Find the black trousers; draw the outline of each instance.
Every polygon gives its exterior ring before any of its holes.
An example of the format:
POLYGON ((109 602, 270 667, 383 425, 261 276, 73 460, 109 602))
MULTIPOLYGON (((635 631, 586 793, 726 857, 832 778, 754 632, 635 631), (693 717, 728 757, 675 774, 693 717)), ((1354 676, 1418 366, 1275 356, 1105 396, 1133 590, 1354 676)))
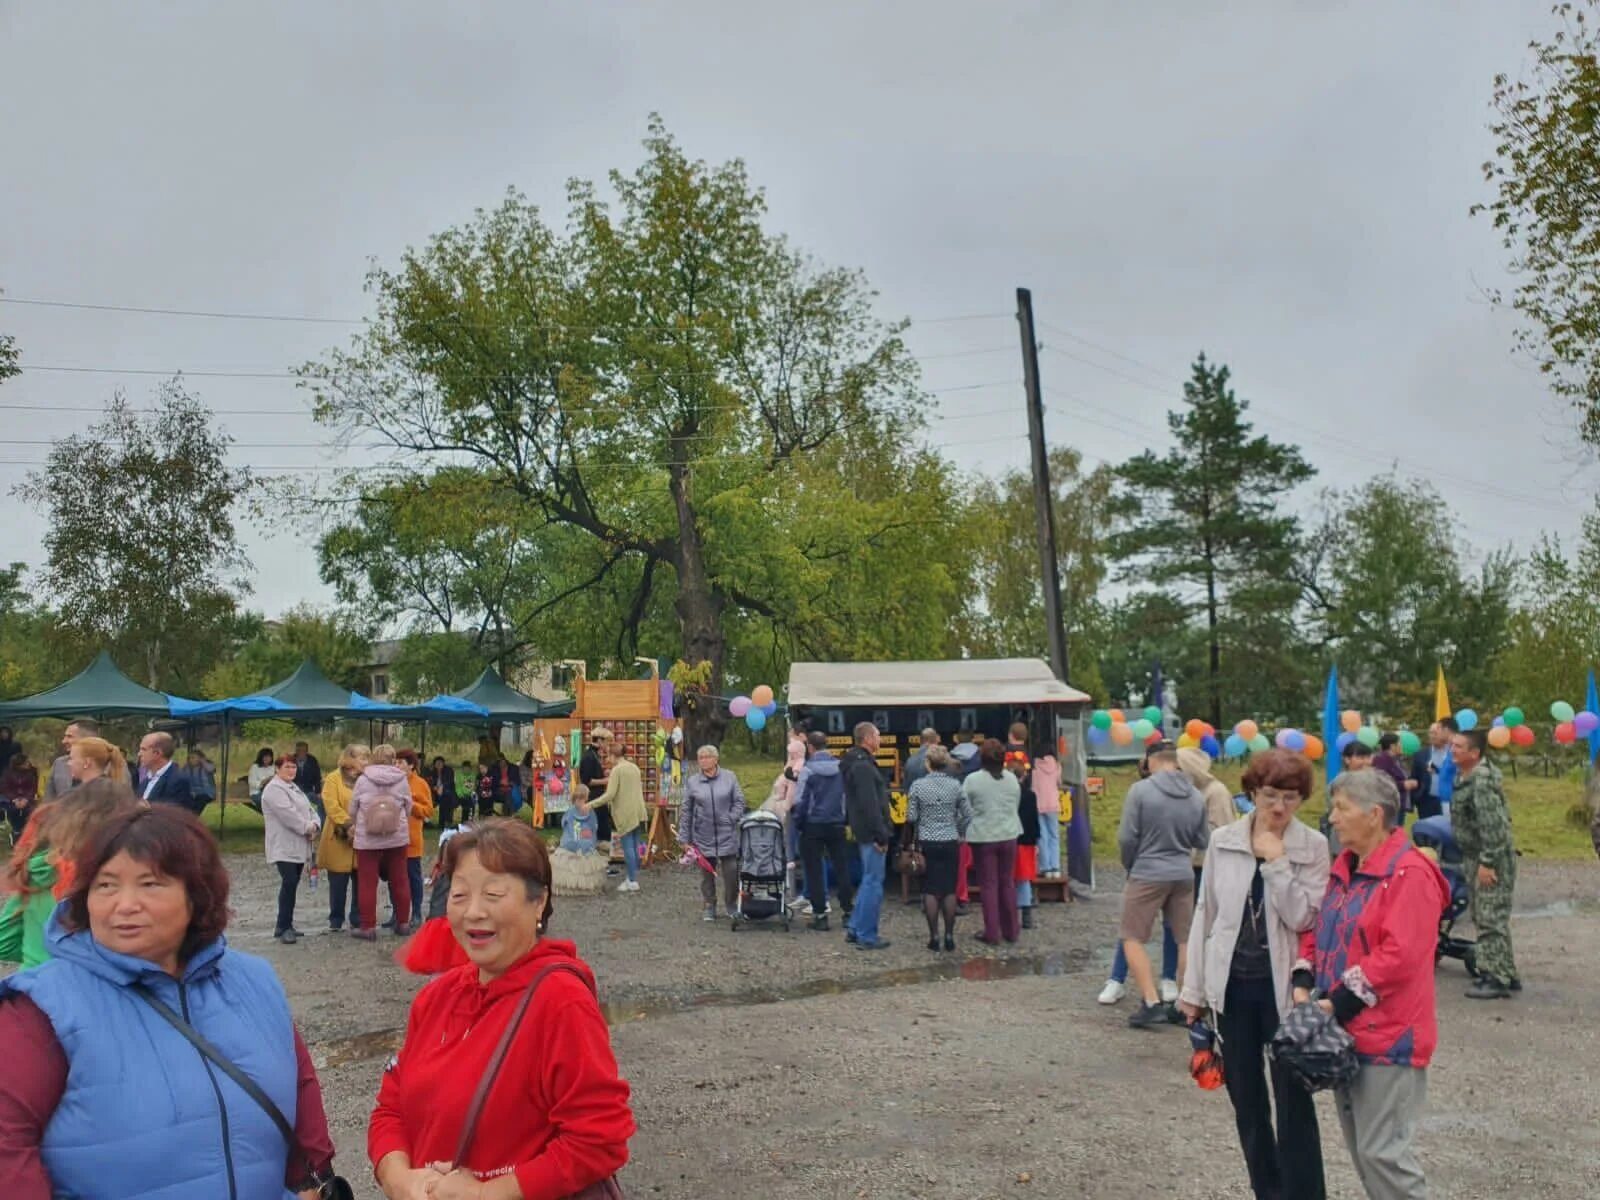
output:
POLYGON ((328 871, 327 876, 329 892, 329 927, 334 930, 340 930, 344 926, 346 910, 349 915, 349 922, 352 928, 359 928, 359 915, 357 899, 357 889, 353 885, 355 871, 341 873, 328 871))
POLYGON ((458 804, 457 797, 441 793, 438 805, 439 823, 438 827, 441 831, 454 826, 455 822, 455 814, 458 804))
POLYGON ((1230 980, 1226 990, 1224 1012, 1217 1016, 1218 1032, 1222 1039, 1225 1083, 1235 1110, 1237 1128, 1253 1192, 1259 1200, 1324 1200, 1326 1194, 1319 1130, 1312 1096, 1273 1062, 1270 1067, 1272 1094, 1277 1106, 1277 1133, 1274 1137, 1267 1082, 1268 1062, 1265 1053, 1279 1022, 1273 982, 1268 980, 1230 980))
POLYGON ((825 851, 831 863, 835 882, 843 911, 849 912, 854 898, 854 889, 851 879, 848 848, 843 824, 806 825, 801 838, 801 849, 807 896, 814 916, 821 917, 827 905, 823 856, 825 851))
POLYGON ((276 865, 280 878, 275 936, 279 935, 292 928, 297 890, 304 867, 304 863, 288 862, 277 862, 276 865))

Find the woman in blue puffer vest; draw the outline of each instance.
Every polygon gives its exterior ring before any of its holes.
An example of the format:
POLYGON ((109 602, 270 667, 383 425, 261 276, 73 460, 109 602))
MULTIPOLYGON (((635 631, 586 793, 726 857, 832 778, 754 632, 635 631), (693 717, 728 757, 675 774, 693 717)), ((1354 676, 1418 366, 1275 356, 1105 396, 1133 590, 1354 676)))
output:
POLYGON ((283 989, 267 962, 228 948, 222 933, 227 917, 228 877, 213 837, 191 813, 159 804, 115 817, 93 835, 78 857, 74 886, 53 916, 46 936, 53 961, 0 981, 0 1044, 6 1047, 8 1069, 0 1073, 0 1196, 15 1200, 71 1196, 89 1200, 272 1200, 315 1195, 316 1179, 331 1168, 332 1150, 317 1077, 295 1027, 283 989), (146 990, 183 1018, 263 1091, 290 1122, 299 1145, 291 1147, 267 1113, 141 997, 146 990))

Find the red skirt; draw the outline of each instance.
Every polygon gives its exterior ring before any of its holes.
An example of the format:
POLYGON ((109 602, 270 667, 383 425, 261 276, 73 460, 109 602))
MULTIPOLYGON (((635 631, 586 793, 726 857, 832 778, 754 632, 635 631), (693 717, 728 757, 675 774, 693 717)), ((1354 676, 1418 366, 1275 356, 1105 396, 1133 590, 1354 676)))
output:
POLYGON ((1019 843, 1016 850, 1014 878, 1015 882, 1035 882, 1037 874, 1037 845, 1023 845, 1019 843))

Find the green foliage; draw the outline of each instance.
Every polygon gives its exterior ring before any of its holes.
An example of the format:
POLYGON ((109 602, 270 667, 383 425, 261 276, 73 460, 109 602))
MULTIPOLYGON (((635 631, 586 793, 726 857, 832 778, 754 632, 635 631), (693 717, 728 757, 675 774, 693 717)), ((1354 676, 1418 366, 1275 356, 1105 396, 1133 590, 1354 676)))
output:
POLYGON ((43 583, 58 605, 63 637, 71 646, 106 648, 147 685, 158 690, 194 691, 221 645, 230 640, 235 618, 234 592, 245 586, 237 574, 248 566, 236 538, 232 509, 252 488, 251 476, 225 461, 231 439, 214 427, 210 411, 174 380, 160 386, 156 407, 147 416, 131 408, 122 392, 115 395, 98 422, 52 445, 44 470, 30 474, 15 492, 49 515, 43 583))
POLYGON ((17 562, 0 569, 0 698, 11 699, 33 694, 61 683, 60 666, 52 652, 51 637, 52 620, 48 612, 32 602, 24 583, 26 563, 17 562))
POLYGON ((203 696, 217 698, 247 694, 287 678, 306 658, 314 662, 332 681, 353 690, 362 690, 367 682, 361 670, 371 655, 371 631, 350 614, 338 611, 320 611, 304 603, 289 610, 278 621, 268 622, 252 617, 249 630, 231 655, 207 671, 202 684, 203 696))
POLYGON ((1569 558, 1558 537, 1544 536, 1529 557, 1513 613, 1507 623, 1507 644, 1492 664, 1496 693, 1523 705, 1531 717, 1544 711, 1552 700, 1580 701, 1586 694, 1588 668, 1600 664, 1600 516, 1599 508, 1585 516, 1575 553, 1569 558))
POLYGON ((1214 724, 1220 724, 1224 699, 1232 706, 1242 698, 1226 688, 1268 678, 1281 654, 1263 655, 1256 634, 1269 626, 1279 642, 1298 595, 1287 583, 1297 540, 1297 521, 1283 512, 1282 496, 1315 473, 1295 448, 1252 434, 1245 415, 1248 405, 1234 394, 1227 366, 1213 366, 1201 355, 1184 387, 1182 408, 1167 415, 1176 445, 1162 457, 1149 450, 1117 467, 1120 485, 1119 508, 1127 523, 1110 540, 1110 556, 1119 561, 1121 578, 1160 588, 1176 584, 1197 589, 1193 607, 1204 619, 1207 657, 1203 678, 1207 713, 1214 724))
POLYGON ((8 334, 0 334, 0 382, 20 373, 19 359, 20 353, 13 336, 8 334))
POLYGON ((1517 280, 1510 302, 1527 322, 1516 334, 1518 346, 1535 360, 1557 394, 1569 399, 1579 411, 1583 438, 1600 445, 1600 57, 1593 19, 1595 0, 1554 5, 1559 28, 1545 40, 1531 42, 1532 64, 1525 79, 1496 75, 1492 96, 1495 157, 1483 165, 1484 178, 1495 190, 1495 200, 1473 210, 1490 214, 1510 256, 1509 268, 1517 280))
POLYGON ((403 639, 399 654, 390 665, 390 689, 396 699, 408 702, 420 701, 442 693, 458 691, 470 685, 490 663, 484 658, 479 644, 465 634, 417 631, 409 634, 403 639))

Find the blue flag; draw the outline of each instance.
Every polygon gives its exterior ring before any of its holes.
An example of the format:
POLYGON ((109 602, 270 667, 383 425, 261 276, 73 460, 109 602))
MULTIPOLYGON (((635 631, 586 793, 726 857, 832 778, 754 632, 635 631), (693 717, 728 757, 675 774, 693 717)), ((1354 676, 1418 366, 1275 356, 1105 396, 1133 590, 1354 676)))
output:
POLYGON ((1326 773, 1326 782, 1330 785, 1339 772, 1341 760, 1339 751, 1336 745, 1340 730, 1337 664, 1330 667, 1324 702, 1322 727, 1326 773))
MULTIPOLYGON (((1588 673, 1588 687, 1586 703, 1586 708, 1591 712, 1600 713, 1600 693, 1597 689, 1595 672, 1592 667, 1588 673)), ((1600 756, 1600 727, 1587 735, 1591 764, 1600 756)))

